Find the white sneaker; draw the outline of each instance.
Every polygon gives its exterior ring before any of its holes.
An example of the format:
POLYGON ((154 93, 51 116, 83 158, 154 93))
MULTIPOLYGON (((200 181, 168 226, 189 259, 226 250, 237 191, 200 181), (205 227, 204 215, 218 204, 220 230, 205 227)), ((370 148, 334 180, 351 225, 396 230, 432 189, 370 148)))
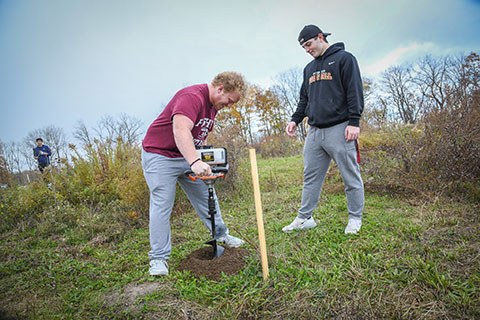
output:
POLYGON ((166 261, 158 259, 154 260, 151 260, 150 262, 150 266, 149 271, 150 275, 154 276, 161 275, 168 275, 168 266, 166 261))
POLYGON ((283 228, 282 229, 283 232, 289 233, 295 230, 305 230, 313 228, 317 225, 314 220, 313 217, 307 218, 309 219, 304 219, 297 217, 296 217, 292 223, 288 225, 283 228))
POLYGON ((223 242, 230 247, 239 247, 245 243, 245 241, 236 237, 230 235, 226 235, 217 239, 217 241, 222 242, 223 242))
POLYGON ((362 220, 360 219, 349 219, 347 226, 345 230, 345 234, 356 234, 360 229, 362 225, 362 220))

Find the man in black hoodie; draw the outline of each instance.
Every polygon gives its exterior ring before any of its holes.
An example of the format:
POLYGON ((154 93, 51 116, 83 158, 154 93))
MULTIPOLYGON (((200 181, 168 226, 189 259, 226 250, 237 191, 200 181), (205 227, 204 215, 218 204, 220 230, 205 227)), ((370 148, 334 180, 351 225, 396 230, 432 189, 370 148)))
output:
POLYGON ((297 108, 286 128, 287 135, 294 136, 298 124, 307 116, 310 127, 304 146, 304 181, 301 206, 298 215, 292 223, 281 230, 285 232, 310 229, 316 226, 312 213, 318 204, 320 194, 324 179, 332 159, 336 162, 343 179, 348 203, 349 221, 344 233, 356 233, 360 230, 362 222, 362 213, 364 206, 364 189, 359 167, 358 140, 360 132, 359 123, 364 104, 363 93, 363 87, 358 64, 354 56, 345 50, 343 43, 329 44, 326 38, 331 33, 324 33, 316 25, 307 25, 301 31, 298 40, 300 44, 314 59, 304 68, 300 99, 297 108))

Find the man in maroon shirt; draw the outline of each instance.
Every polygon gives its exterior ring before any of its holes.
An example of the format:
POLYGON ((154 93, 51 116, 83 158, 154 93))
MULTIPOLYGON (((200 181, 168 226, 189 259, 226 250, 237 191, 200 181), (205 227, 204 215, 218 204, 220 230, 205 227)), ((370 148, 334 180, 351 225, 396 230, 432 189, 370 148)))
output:
MULTIPOLYGON (((216 76, 210 84, 193 85, 178 91, 159 116, 150 126, 142 143, 142 165, 146 181, 150 191, 149 225, 151 250, 149 256, 151 260, 149 271, 151 275, 168 275, 168 266, 166 262, 171 252, 171 240, 170 217, 175 198, 176 182, 181 186, 201 219, 207 227, 211 229, 210 215, 208 213, 208 190, 205 184, 199 180, 195 182, 187 178, 183 173, 190 168, 198 176, 207 176, 212 173, 210 166, 200 160, 195 147, 204 145, 209 132, 213 129, 214 119, 219 109, 230 107, 239 100, 246 90, 246 84, 242 75, 234 72, 225 72, 216 76)), ((228 230, 223 221, 220 210, 216 200, 215 233, 218 241, 223 242, 232 247, 237 247, 244 244, 243 240, 229 235, 228 230)))

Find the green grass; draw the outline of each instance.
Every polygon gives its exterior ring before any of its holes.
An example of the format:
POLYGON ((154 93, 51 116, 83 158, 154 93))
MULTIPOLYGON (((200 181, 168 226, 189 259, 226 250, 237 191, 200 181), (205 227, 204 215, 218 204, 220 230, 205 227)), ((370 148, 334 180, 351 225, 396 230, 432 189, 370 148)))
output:
POLYGON ((71 213, 70 222, 55 226, 55 215, 37 226, 20 228, 1 234, 0 277, 0 314, 37 319, 255 319, 381 318, 408 319, 480 318, 479 205, 470 203, 451 203, 448 199, 429 201, 367 192, 363 227, 358 235, 347 235, 343 233, 348 217, 341 179, 333 167, 327 177, 319 206, 314 213, 318 226, 310 231, 285 234, 280 229, 295 217, 301 199, 302 181, 302 157, 297 157, 258 159, 258 164, 270 273, 267 282, 262 279, 251 174, 247 165, 240 167, 239 180, 234 191, 223 181, 217 189, 224 218, 232 233, 248 240, 245 248, 250 252, 245 266, 236 276, 224 276, 220 282, 194 278, 190 273, 176 271, 180 259, 199 247, 209 234, 189 205, 182 205, 183 214, 174 214, 171 221, 173 248, 170 263, 170 276, 155 278, 148 275, 148 227, 146 221, 128 226, 113 219, 112 208, 105 206, 103 216, 94 210, 71 213), (88 224, 89 219, 94 219, 96 225, 88 224))

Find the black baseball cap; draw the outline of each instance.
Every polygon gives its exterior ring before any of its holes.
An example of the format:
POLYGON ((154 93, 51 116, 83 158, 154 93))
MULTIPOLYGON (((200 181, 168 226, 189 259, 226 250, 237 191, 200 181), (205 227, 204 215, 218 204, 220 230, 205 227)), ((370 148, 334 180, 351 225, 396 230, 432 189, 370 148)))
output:
POLYGON ((323 34, 324 38, 325 37, 332 34, 330 33, 325 33, 318 27, 314 25, 306 25, 301 31, 298 38, 300 45, 302 45, 307 41, 313 38, 318 36, 318 34, 323 34))

